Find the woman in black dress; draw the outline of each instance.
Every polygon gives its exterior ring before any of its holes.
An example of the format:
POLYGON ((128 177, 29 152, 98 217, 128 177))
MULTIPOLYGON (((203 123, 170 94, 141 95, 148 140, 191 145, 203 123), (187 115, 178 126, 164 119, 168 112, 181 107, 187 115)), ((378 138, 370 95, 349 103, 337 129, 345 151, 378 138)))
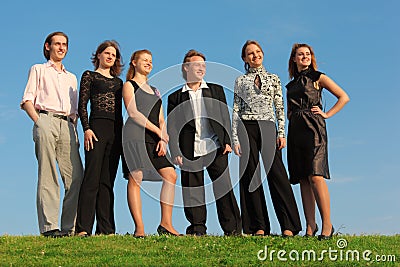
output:
POLYGON ((318 230, 315 220, 315 204, 316 202, 322 219, 322 229, 318 239, 326 239, 331 237, 334 231, 330 216, 330 198, 327 185, 324 178, 330 179, 328 163, 327 144, 327 136, 325 120, 340 111, 349 100, 349 98, 345 91, 326 75, 318 71, 315 56, 312 47, 306 44, 294 44, 291 53, 289 61, 289 75, 292 80, 286 85, 287 91, 288 113, 289 122, 288 137, 288 164, 291 184, 300 184, 304 212, 307 225, 306 236, 314 236, 318 230), (337 101, 328 112, 322 110, 321 92, 324 87, 337 98, 337 101))
POLYGON ((174 167, 167 158, 167 144, 169 140, 164 119, 160 94, 158 90, 148 84, 147 80, 152 68, 152 55, 150 51, 146 50, 139 50, 132 54, 126 81, 123 87, 123 98, 129 117, 123 130, 123 141, 124 153, 130 173, 128 179, 127 191, 129 208, 135 224, 135 228, 134 237, 142 237, 145 235, 142 214, 142 207, 140 193, 140 185, 143 180, 163 181, 160 197, 161 213, 161 222, 157 229, 158 234, 179 235, 172 225, 172 215, 175 187, 177 176, 174 167))
POLYGON ((92 57, 92 62, 95 67, 95 71, 84 71, 80 83, 80 88, 78 110, 84 132, 85 164, 85 172, 79 196, 76 225, 76 233, 81 236, 91 235, 95 217, 97 222, 95 234, 115 234, 114 209, 114 196, 113 189, 118 166, 122 153, 122 128, 123 124, 122 113, 122 88, 123 82, 119 77, 122 67, 120 50, 118 44, 114 41, 105 41, 99 45, 92 57), (87 105, 90 101, 90 119, 88 115, 87 105))

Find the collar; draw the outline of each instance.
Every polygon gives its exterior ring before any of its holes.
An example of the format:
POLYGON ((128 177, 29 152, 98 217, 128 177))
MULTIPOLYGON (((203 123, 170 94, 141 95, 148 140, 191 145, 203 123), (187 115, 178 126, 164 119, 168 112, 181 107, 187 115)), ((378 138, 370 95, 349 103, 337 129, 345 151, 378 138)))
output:
POLYGON ((264 66, 263 65, 261 66, 256 68, 252 68, 250 67, 247 73, 251 73, 260 74, 264 75, 268 73, 267 72, 264 66))
POLYGON ((296 72, 294 76, 296 78, 302 76, 307 76, 307 74, 312 73, 313 70, 309 67, 308 68, 301 71, 300 72, 296 72))
MULTIPOLYGON (((58 71, 56 68, 55 63, 53 61, 49 60, 45 63, 46 67, 52 67, 56 70, 58 71)), ((68 73, 63 64, 61 65, 62 67, 61 71, 65 73, 68 73)))
MULTIPOLYGON (((199 88, 200 89, 202 89, 209 88, 207 84, 204 80, 204 78, 201 82, 201 84, 199 88)), ((183 92, 190 91, 194 91, 187 85, 187 83, 183 86, 182 91, 183 92)))

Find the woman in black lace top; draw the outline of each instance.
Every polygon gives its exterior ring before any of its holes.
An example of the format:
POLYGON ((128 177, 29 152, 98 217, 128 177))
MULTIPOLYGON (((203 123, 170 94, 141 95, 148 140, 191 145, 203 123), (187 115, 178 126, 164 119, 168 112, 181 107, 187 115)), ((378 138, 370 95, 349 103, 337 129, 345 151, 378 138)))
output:
POLYGON ((80 83, 80 88, 78 110, 84 132, 85 164, 85 172, 80 192, 78 206, 76 226, 76 233, 81 236, 91 235, 95 217, 97 222, 95 234, 115 234, 114 207, 114 196, 113 189, 118 166, 122 153, 122 90, 123 82, 119 77, 122 67, 120 50, 118 44, 114 41, 105 41, 99 45, 92 57, 92 62, 96 71, 84 71, 80 83), (87 105, 90 101, 90 117, 88 114, 87 105))
POLYGON ((325 120, 340 111, 349 100, 349 98, 345 91, 326 75, 318 71, 315 57, 312 47, 306 44, 294 44, 291 53, 289 61, 289 75, 292 80, 286 85, 287 89, 288 115, 289 122, 288 133, 288 164, 291 184, 300 184, 304 212, 307 225, 306 232, 306 236, 314 236, 318 230, 315 220, 315 204, 317 204, 322 220, 322 229, 319 239, 326 239, 331 237, 334 231, 331 221, 330 214, 330 198, 327 185, 324 178, 330 179, 328 164, 327 143, 327 136, 325 120), (338 99, 334 106, 327 113, 322 110, 321 92, 324 87, 338 99))

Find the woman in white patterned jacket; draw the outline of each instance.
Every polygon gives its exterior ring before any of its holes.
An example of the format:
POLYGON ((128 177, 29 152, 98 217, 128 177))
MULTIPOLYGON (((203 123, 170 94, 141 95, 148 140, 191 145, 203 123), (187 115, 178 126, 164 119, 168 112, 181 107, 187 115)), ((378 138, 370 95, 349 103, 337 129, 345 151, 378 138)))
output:
POLYGON ((263 65, 263 50, 257 41, 249 40, 243 45, 241 58, 245 63, 246 73, 236 79, 233 110, 233 119, 232 132, 234 151, 240 158, 239 170, 240 174, 240 199, 243 229, 243 233, 261 236, 270 234, 270 224, 262 182, 259 158, 261 154, 271 196, 277 217, 280 225, 282 236, 286 237, 298 234, 301 229, 299 214, 294 196, 282 158, 281 149, 286 146, 285 131, 285 118, 281 84, 278 76, 267 72, 263 65), (276 131, 276 123, 278 128, 276 131))

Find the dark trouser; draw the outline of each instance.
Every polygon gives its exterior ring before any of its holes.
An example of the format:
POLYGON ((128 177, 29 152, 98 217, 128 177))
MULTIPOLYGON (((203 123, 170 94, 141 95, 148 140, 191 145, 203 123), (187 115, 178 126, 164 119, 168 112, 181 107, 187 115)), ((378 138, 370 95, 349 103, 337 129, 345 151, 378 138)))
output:
POLYGON ((222 155, 222 151, 221 147, 217 152, 211 153, 205 156, 195 158, 197 167, 191 171, 181 171, 181 178, 185 215, 190 224, 186 230, 187 234, 206 234, 206 221, 207 215, 204 182, 204 172, 201 166, 205 166, 212 181, 213 191, 216 202, 217 212, 219 223, 225 234, 241 233, 241 222, 240 213, 231 183, 228 165, 228 154, 222 155))
POLYGON ((94 149, 85 152, 85 172, 79 196, 77 217, 76 230, 78 233, 84 231, 91 235, 95 217, 97 222, 96 230, 96 234, 110 234, 115 233, 114 208, 114 193, 113 191, 114 183, 122 150, 121 138, 122 124, 116 124, 114 121, 106 119, 96 119, 91 122, 91 128, 99 141, 94 141, 94 149))
MULTIPOLYGON (((266 138, 271 138, 268 128, 270 122, 261 121, 257 122, 254 121, 244 122, 246 133, 239 131, 239 139, 241 144, 248 142, 248 147, 242 147, 242 155, 240 159, 240 172, 242 175, 240 181, 240 199, 242 218, 243 232, 247 234, 255 233, 258 230, 264 230, 265 234, 270 234, 270 223, 266 203, 263 187, 261 183, 261 174, 259 158, 259 154, 261 153, 264 167, 272 166, 266 170, 269 189, 276 214, 282 231, 290 230, 296 235, 301 229, 301 224, 297 207, 293 192, 289 182, 286 170, 282 160, 282 155, 280 150, 276 149, 274 154, 271 154, 270 147, 263 142, 266 138), (252 179, 258 182, 258 187, 254 190, 251 185, 252 179)), ((273 139, 275 142, 275 134, 273 139)))

